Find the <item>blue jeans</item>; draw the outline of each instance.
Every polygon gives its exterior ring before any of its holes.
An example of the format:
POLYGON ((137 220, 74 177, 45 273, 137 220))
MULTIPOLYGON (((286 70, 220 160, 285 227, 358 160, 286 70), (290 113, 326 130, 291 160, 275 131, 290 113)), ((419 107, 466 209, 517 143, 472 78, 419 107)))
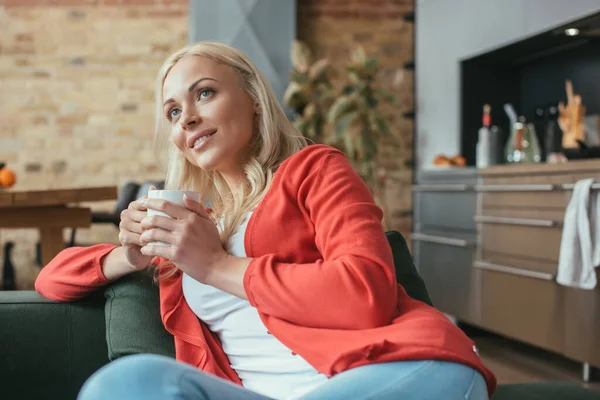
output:
MULTIPOLYGON (((403 361, 368 365, 351 369, 337 375, 304 396, 301 400, 366 399, 408 399, 415 400, 434 399, 457 400, 487 400, 488 396, 485 382, 482 376, 471 368, 460 364, 438 361, 403 361)), ((78 400, 134 400, 138 399, 151 400, 183 399, 188 400, 265 400, 269 398, 232 383, 205 373, 198 369, 165 356, 151 355, 132 355, 117 360, 103 367, 88 379, 79 394, 78 400)))

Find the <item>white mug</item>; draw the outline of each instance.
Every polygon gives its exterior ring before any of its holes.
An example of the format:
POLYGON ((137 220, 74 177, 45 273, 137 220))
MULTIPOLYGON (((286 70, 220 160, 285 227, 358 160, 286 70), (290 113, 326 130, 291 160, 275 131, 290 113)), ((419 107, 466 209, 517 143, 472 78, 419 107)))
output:
MULTIPOLYGON (((168 201, 179 205, 185 207, 184 200, 184 195, 185 195, 192 200, 199 202, 200 200, 200 193, 195 191, 173 190, 149 190, 148 194, 148 198, 159 199, 163 199, 168 201)), ((147 213, 148 216, 156 215, 165 216, 171 218, 170 216, 160 211, 149 209, 148 208, 147 213)), ((167 244, 160 242, 151 242, 147 244, 155 245, 159 245, 166 246, 167 244)))

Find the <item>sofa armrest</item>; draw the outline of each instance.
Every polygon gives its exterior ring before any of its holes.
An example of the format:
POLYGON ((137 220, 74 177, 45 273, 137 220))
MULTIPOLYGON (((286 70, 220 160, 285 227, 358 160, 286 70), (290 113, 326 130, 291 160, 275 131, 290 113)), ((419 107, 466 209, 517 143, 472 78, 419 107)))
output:
POLYGON ((0 370, 3 398, 36 399, 48 398, 75 399, 82 384, 91 374, 108 362, 105 332, 104 305, 105 301, 101 293, 89 297, 84 300, 70 303, 62 303, 49 300, 32 291, 0 291, 0 370))

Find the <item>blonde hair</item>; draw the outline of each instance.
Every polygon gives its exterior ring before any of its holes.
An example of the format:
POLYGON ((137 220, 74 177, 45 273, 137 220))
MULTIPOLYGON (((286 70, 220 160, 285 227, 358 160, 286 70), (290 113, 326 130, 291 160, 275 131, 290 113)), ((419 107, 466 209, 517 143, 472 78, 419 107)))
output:
MULTIPOLYGON (((255 208, 264 196, 269 187, 276 169, 287 158, 307 145, 306 139, 293 127, 280 106, 273 91, 267 81, 246 55, 236 49, 222 43, 214 42, 201 42, 187 46, 171 55, 160 68, 157 78, 156 93, 156 109, 155 142, 158 152, 168 146, 168 162, 165 189, 192 190, 201 192, 201 203, 211 202, 215 220, 222 220, 220 234, 224 248, 246 214, 255 208), (163 112, 163 85, 166 77, 176 63, 188 56, 205 57, 223 65, 229 66, 237 75, 241 86, 258 106, 260 111, 255 117, 255 130, 250 145, 251 155, 244 169, 246 179, 242 189, 234 195, 218 171, 205 171, 191 164, 169 138, 167 120, 163 112)), ((176 271, 171 268, 160 268, 159 279, 173 276, 176 271)))

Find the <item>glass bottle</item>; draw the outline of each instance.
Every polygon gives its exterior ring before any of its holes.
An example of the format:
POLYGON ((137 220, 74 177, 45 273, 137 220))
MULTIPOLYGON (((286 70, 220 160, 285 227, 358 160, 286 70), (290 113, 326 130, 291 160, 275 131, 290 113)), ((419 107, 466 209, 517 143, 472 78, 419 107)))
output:
POLYGON ((509 139, 506 144, 505 149, 505 158, 508 163, 536 163, 541 161, 541 151, 534 124, 528 123, 526 125, 524 117, 520 117, 520 120, 513 125, 509 139))

